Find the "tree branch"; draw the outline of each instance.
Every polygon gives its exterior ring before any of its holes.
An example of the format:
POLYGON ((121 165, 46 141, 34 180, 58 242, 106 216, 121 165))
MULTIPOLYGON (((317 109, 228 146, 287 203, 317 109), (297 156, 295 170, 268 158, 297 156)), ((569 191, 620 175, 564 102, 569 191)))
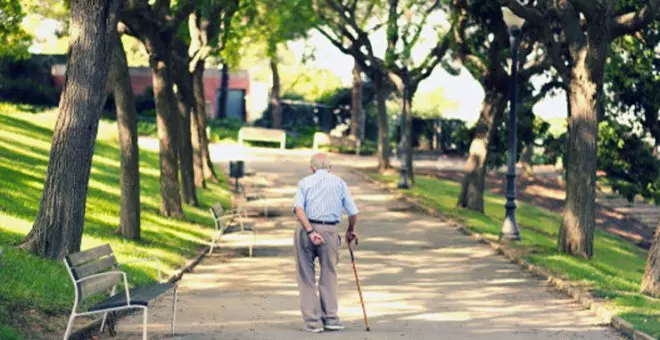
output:
POLYGON ((500 4, 509 8, 515 14, 520 17, 525 19, 529 23, 537 25, 542 25, 544 22, 544 17, 543 13, 538 10, 534 8, 529 7, 522 4, 516 0, 500 0, 500 4))
POLYGON ((387 27, 386 35, 387 45, 385 55, 385 60, 386 66, 394 66, 396 45, 399 38, 398 15, 397 11, 399 0, 388 0, 389 8, 388 12, 387 27))
POLYGON ((173 15, 166 17, 166 22, 163 31, 170 33, 174 33, 180 26, 185 19, 188 18, 195 8, 195 0, 184 0, 183 3, 173 15))
POLYGON ((569 0, 555 0, 555 8, 569 46, 570 55, 574 60, 577 57, 586 44, 586 36, 581 26, 579 13, 575 9, 569 0))
POLYGON ((422 63, 417 67, 410 71, 410 75, 411 83, 418 83, 430 76, 430 75, 438 64, 440 63, 446 54, 449 49, 450 45, 450 34, 446 34, 438 45, 436 45, 422 63))
POLYGON ((590 0, 568 0, 576 9, 584 14, 586 18, 593 18, 598 12, 602 10, 599 7, 598 1, 590 0))
POLYGON ((452 30, 455 44, 458 46, 458 58, 461 64, 465 64, 470 63, 478 69, 481 74, 485 73, 488 69, 487 65, 483 61, 483 60, 470 52, 467 45, 467 40, 465 36, 465 32, 468 26, 469 15, 466 8, 467 4, 466 2, 457 2, 460 6, 455 9, 457 17, 457 21, 452 30))
POLYGON ((549 82, 544 84, 541 88, 538 93, 531 98, 530 99, 531 102, 535 103, 541 100, 546 97, 548 93, 554 90, 559 89, 567 90, 567 87, 565 83, 561 81, 556 79, 553 79, 549 82))
POLYGON ((519 77, 525 81, 535 74, 538 74, 549 69, 552 65, 550 58, 546 55, 540 59, 537 59, 519 72, 519 77))
POLYGON ((624 14, 614 18, 612 25, 612 29, 613 39, 627 34, 631 34, 642 29, 658 18, 658 13, 660 10, 660 0, 648 0, 645 6, 638 11, 624 14))

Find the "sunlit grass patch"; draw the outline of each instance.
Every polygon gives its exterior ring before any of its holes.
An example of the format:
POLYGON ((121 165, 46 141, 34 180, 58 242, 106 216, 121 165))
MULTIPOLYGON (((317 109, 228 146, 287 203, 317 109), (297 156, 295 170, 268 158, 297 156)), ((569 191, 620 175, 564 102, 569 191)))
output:
MULTIPOLYGON (((0 103, 0 196, 0 245, 4 250, 4 256, 0 261, 0 339, 32 338, 38 334, 20 334, 15 328, 16 314, 28 309, 50 314, 67 314, 73 302, 73 288, 62 262, 39 258, 16 248, 31 228, 39 207, 47 165, 53 126, 57 117, 55 109, 44 111, 0 103)), ((158 173, 159 161, 157 152, 140 150, 141 217, 142 241, 130 241, 119 237, 115 232, 119 224, 120 170, 116 123, 104 121, 99 125, 99 138, 96 143, 86 208, 85 231, 82 244, 82 250, 110 242, 119 262, 126 262, 140 258, 155 256, 162 262, 166 276, 182 266, 184 262, 209 242, 213 223, 208 211, 210 205, 220 202, 227 207, 230 203, 230 194, 224 177, 220 185, 209 183, 209 190, 199 190, 201 208, 185 206, 186 220, 176 220, 163 217, 158 214, 160 198, 158 173)), ((150 283, 157 279, 157 269, 148 263, 122 267, 129 272, 129 280, 138 286, 150 283)))

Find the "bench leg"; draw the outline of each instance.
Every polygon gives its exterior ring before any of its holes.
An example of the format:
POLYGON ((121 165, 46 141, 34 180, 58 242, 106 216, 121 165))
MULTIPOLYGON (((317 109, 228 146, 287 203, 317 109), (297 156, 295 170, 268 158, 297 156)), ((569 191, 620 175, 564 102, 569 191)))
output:
POLYGON ((177 295, 177 286, 174 287, 173 298, 172 316, 171 327, 171 333, 172 337, 174 335, 174 331, 176 319, 176 315, 177 295))
POLYGON ((212 240, 210 246, 208 255, 211 255, 213 251, 216 241, 216 234, 215 232, 212 236, 212 240))
MULTIPOLYGON (((107 318, 108 312, 105 312, 103 317, 99 332, 100 335, 101 333, 102 335, 103 331, 107 318)), ((115 294, 110 294, 113 295, 115 294)))
POLYGON ((64 340, 68 340, 69 334, 70 336, 72 326, 76 316, 75 312, 74 314, 73 312, 70 316, 67 326, 64 336, 64 340))
POLYGON ((266 200, 264 200, 264 216, 267 217, 268 217, 268 204, 266 200))
POLYGON ((249 256, 252 257, 253 251, 252 252, 253 246, 256 246, 256 231, 253 230, 253 243, 254 244, 250 245, 249 250, 249 256))
POLYGON ((148 312, 148 308, 143 308, 143 340, 147 340, 147 328, 148 312))

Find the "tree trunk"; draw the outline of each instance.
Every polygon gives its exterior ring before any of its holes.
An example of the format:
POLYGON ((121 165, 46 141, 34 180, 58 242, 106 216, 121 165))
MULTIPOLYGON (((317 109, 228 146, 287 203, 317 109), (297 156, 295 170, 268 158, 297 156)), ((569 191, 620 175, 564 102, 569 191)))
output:
POLYGON ((406 143, 404 151, 406 155, 405 159, 406 165, 405 163, 408 178, 410 184, 414 184, 414 176, 413 159, 414 155, 413 142, 413 131, 412 102, 412 96, 408 97, 410 98, 405 99, 406 111, 405 109, 406 115, 405 119, 406 121, 406 143))
POLYGON ((506 106, 506 91, 496 88, 486 88, 486 94, 474 136, 470 146, 469 154, 465 168, 465 174, 462 182, 462 186, 457 206, 484 213, 484 201, 483 199, 485 186, 486 164, 489 148, 493 138, 495 129, 496 123, 500 121, 502 114, 506 106))
POLYGON ((529 143, 531 144, 526 145, 523 150, 521 154, 521 161, 523 169, 524 176, 529 177, 534 177, 534 172, 532 164, 534 152, 534 143, 529 143))
POLYGON ((192 106, 188 98, 180 90, 177 94, 178 107, 180 116, 180 135, 181 139, 179 145, 181 180, 183 199, 186 204, 193 206, 199 206, 196 192, 193 162, 193 152, 191 136, 191 110, 192 106))
POLYGON ((362 86, 361 71, 358 63, 355 61, 354 66, 352 73, 353 77, 352 90, 351 117, 350 135, 357 140, 361 140, 361 119, 363 109, 362 106, 362 86))
POLYGON ((280 99, 280 79, 277 61, 272 57, 270 61, 270 66, 272 74, 272 79, 271 100, 272 128, 276 129, 280 129, 282 126, 282 115, 280 99))
POLYGON ((86 199, 90 172, 99 119, 107 97, 106 88, 110 59, 106 57, 112 54, 117 33, 118 12, 122 2, 114 0, 70 0, 71 35, 65 82, 59 107, 59 114, 53 133, 49 162, 40 207, 33 227, 20 247, 37 255, 54 259, 60 259, 69 254, 80 250, 85 216, 86 199))
POLYGON ((160 51, 159 59, 151 57, 151 64, 153 75, 153 85, 157 114, 157 123, 159 139, 160 173, 160 188, 161 198, 160 213, 165 216, 179 218, 183 217, 178 174, 179 170, 178 163, 179 120, 178 109, 175 100, 171 71, 172 61, 171 52, 169 46, 160 51))
POLYGON ((206 181, 204 177, 204 170, 202 158, 202 154, 201 139, 204 132, 200 132, 200 127, 198 109, 196 104, 193 104, 192 110, 191 125, 191 134, 193 167, 194 177, 194 182, 196 187, 201 188, 207 188, 206 181))
POLYGON ((648 255, 645 273, 641 285, 641 289, 642 293, 652 296, 656 298, 660 298, 660 222, 656 228, 654 239, 648 255))
POLYGON ((189 58, 187 54, 187 46, 177 45, 176 56, 173 60, 175 82, 177 86, 177 91, 176 96, 178 104, 178 111, 180 120, 179 131, 179 155, 181 178, 182 193, 184 202, 192 206, 199 206, 196 192, 193 162, 193 150, 191 138, 191 110, 194 102, 192 74, 188 70, 189 58))
POLYGON ((219 106, 219 118, 227 118, 227 102, 229 87, 229 68, 227 64, 223 62, 222 66, 221 77, 220 91, 219 106))
POLYGON ((373 78, 377 98, 378 118, 378 142, 377 151, 378 167, 381 172, 388 169, 391 169, 390 158, 388 118, 386 104, 388 94, 388 90, 381 75, 373 78))
MULTIPOLYGON (((568 85, 569 89, 569 102, 571 115, 569 121, 568 151, 566 197, 559 237, 559 251, 589 259, 593 256, 593 241, 595 226, 595 203, 597 159, 596 147, 598 132, 598 107, 603 89, 603 77, 605 60, 608 50, 609 43, 605 41, 599 41, 599 35, 590 35, 590 42, 578 55, 571 70, 571 77, 568 85)), ((590 33, 598 30, 590 28, 590 33)))
POLYGON ((140 188, 139 165, 139 155, 137 125, 137 115, 134 96, 132 89, 127 59, 119 35, 114 44, 114 51, 109 74, 109 82, 114 96, 119 133, 120 153, 120 185, 121 189, 120 204, 120 224, 117 232, 127 238, 134 240, 140 239, 140 188))
POLYGON ((201 173, 204 179, 215 183, 219 183, 218 179, 216 174, 210 157, 208 136, 206 132, 207 124, 206 103, 204 93, 204 72, 205 66, 203 61, 200 61, 197 65, 193 77, 193 87, 195 103, 195 115, 197 131, 199 139, 199 154, 201 159, 195 162, 196 184, 200 186, 199 174, 201 173), (201 167, 203 171, 199 172, 199 166, 198 162, 201 162, 201 167))

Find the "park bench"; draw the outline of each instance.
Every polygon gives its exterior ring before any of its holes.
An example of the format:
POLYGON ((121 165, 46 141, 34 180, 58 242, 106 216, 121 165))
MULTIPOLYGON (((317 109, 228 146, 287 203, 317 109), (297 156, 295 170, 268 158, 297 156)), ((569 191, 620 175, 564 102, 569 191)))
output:
POLYGON ((333 136, 323 132, 317 132, 314 134, 313 145, 313 151, 316 152, 318 151, 320 146, 329 145, 339 147, 351 147, 358 151, 359 145, 359 140, 352 137, 339 137, 333 136))
POLYGON ((247 208, 258 206, 263 209, 263 216, 268 218, 269 206, 269 202, 266 196, 263 192, 265 185, 261 184, 248 184, 249 193, 244 184, 239 184, 240 188, 240 196, 235 196, 233 204, 234 208, 238 210, 243 211, 247 214, 247 208))
MULTIPOLYGON (((64 336, 64 340, 68 340, 74 320, 78 316, 104 313, 100 329, 102 333, 109 312, 132 309, 143 309, 143 340, 147 340, 147 316, 149 304, 168 291, 173 290, 172 320, 170 330, 173 335, 176 314, 177 288, 175 283, 157 283, 147 286, 136 288, 129 288, 127 277, 125 272, 119 270, 119 264, 109 244, 105 244, 88 250, 68 255, 64 259, 65 264, 73 283, 75 295, 73 307, 64 336), (110 293, 109 297, 90 306, 83 312, 78 311, 90 297, 101 295, 110 293), (117 294, 117 288, 120 284, 124 287, 117 294)), ((158 266, 159 280, 162 280, 160 262, 155 258, 134 260, 123 264, 154 261, 158 266)))
POLYGON ((280 143, 280 148, 283 150, 286 146, 286 131, 278 129, 271 129, 255 127, 242 127, 238 133, 238 140, 240 145, 243 145, 243 142, 248 140, 250 141, 273 142, 280 143))
POLYGON ((216 243, 220 246, 223 236, 232 233, 250 232, 253 236, 253 241, 249 246, 249 256, 252 257, 253 250, 253 246, 256 245, 256 231, 253 223, 248 223, 244 221, 247 217, 247 212, 243 209, 233 209, 226 212, 220 204, 216 203, 209 209, 215 222, 215 231, 212 236, 211 244, 209 250, 209 254, 212 253, 216 243))

